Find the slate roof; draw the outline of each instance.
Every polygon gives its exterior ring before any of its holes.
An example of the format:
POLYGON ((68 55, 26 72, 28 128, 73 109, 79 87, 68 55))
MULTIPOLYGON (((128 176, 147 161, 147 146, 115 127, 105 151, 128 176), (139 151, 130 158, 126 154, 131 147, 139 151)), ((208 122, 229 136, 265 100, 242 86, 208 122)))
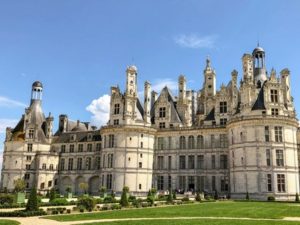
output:
POLYGON ((265 110, 266 108, 265 109, 264 98, 264 90, 265 82, 259 92, 258 96, 252 108, 252 110, 265 110))

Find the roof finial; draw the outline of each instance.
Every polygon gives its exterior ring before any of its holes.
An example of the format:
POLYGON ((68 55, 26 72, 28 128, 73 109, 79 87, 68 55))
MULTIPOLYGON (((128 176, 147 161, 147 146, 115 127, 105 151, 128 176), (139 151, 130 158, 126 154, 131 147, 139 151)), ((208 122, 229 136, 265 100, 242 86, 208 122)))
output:
POLYGON ((206 68, 210 68, 211 67, 211 63, 209 55, 207 55, 206 62, 206 68))

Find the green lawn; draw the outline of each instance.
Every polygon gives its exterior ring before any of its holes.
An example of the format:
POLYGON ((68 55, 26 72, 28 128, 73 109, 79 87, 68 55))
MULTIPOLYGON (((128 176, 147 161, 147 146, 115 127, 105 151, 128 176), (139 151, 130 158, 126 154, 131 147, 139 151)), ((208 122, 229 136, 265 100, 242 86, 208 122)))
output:
POLYGON ((0 225, 19 225, 20 223, 16 221, 12 220, 0 219, 0 225))
POLYGON ((154 225, 152 224, 159 225, 295 225, 300 224, 299 222, 276 221, 259 221, 257 220, 253 221, 229 220, 209 220, 205 219, 201 220, 197 219, 193 220, 158 220, 152 221, 154 220, 143 221, 139 220, 135 221, 127 221, 100 223, 92 223, 80 224, 83 225, 154 225))
POLYGON ((139 218, 147 217, 148 218, 171 217, 236 217, 259 218, 266 218, 279 219, 285 217, 300 217, 300 204, 273 202, 212 202, 208 203, 198 203, 186 205, 162 207, 147 208, 126 210, 110 211, 97 212, 93 213, 76 214, 56 216, 48 216, 45 218, 61 221, 95 220, 96 219, 139 218))

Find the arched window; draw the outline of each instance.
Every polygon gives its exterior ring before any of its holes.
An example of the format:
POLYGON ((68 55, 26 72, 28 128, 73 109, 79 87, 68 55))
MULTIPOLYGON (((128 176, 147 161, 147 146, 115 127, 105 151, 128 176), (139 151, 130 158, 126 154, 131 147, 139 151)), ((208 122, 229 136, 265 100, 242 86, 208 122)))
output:
POLYGON ((184 136, 180 136, 180 149, 186 149, 186 140, 184 136))
POLYGON ((197 148, 200 149, 204 148, 204 140, 202 135, 198 135, 197 138, 197 148))
POLYGON ((190 149, 194 149, 195 147, 195 143, 194 136, 189 136, 188 141, 188 148, 190 149))

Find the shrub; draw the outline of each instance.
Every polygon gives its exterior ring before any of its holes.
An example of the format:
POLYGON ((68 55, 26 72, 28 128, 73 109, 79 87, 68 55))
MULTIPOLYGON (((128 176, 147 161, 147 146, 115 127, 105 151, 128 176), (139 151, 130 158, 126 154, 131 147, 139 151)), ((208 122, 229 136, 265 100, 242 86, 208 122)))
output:
MULTIPOLYGON (((147 202, 152 206, 154 203, 154 196, 148 196, 147 198, 147 202)), ((144 208, 143 204, 142 205, 144 208)))
POLYGON ((267 197, 267 200, 270 201, 275 201, 275 197, 271 195, 267 197))
POLYGON ((103 201, 105 203, 113 203, 117 202, 116 199, 112 196, 106 196, 103 201))
POLYGON ((95 199, 96 204, 100 204, 104 202, 103 201, 101 198, 96 198, 98 199, 95 199))
POLYGON ((51 205, 67 205, 70 203, 64 198, 56 198, 51 201, 51 205))
POLYGON ((49 193, 49 202, 52 202, 56 197, 56 191, 53 189, 51 189, 49 193))
POLYGON ((78 206, 78 208, 80 212, 84 212, 85 208, 84 206, 78 206))
POLYGON ((67 213, 70 214, 71 213, 71 209, 67 209, 67 213))
POLYGON ((172 203, 173 202, 173 198, 172 191, 170 190, 166 200, 168 204, 169 203, 172 203))
POLYGON ((110 209, 109 205, 105 204, 104 206, 103 204, 102 210, 109 210, 110 209))
POLYGON ((195 200, 199 202, 201 202, 201 200, 202 200, 199 192, 197 192, 196 195, 195 200))
POLYGON ((188 196, 183 197, 181 200, 183 201, 181 202, 186 202, 190 201, 190 200, 188 196))
POLYGON ((127 195, 129 191, 129 189, 126 185, 124 188, 123 186, 123 191, 121 197, 120 203, 122 207, 128 207, 129 205, 128 199, 127 195))
POLYGON ((33 187, 31 190, 30 194, 26 207, 26 211, 39 211, 38 202, 37 196, 37 192, 35 188, 33 187))
POLYGON ((131 195, 130 197, 129 195, 128 201, 130 202, 134 202, 136 199, 136 197, 131 195))
POLYGON ((0 204, 3 205, 3 204, 12 205, 14 201, 14 196, 10 194, 0 194, 0 204))
POLYGON ((176 191, 173 191, 173 200, 176 200, 177 196, 176 195, 176 191))
POLYGON ((299 199, 299 195, 300 194, 296 193, 295 200, 295 202, 299 202, 300 200, 299 199))
POLYGON ((137 208, 141 207, 142 205, 143 200, 140 198, 136 199, 132 202, 132 204, 133 206, 137 208))
POLYGON ((26 186, 25 181, 23 179, 19 178, 20 179, 14 180, 14 187, 15 185, 14 190, 16 192, 23 192, 25 190, 26 186))
POLYGON ((113 204, 112 206, 111 204, 111 209, 114 210, 118 210, 122 208, 121 205, 117 204, 113 204))
POLYGON ((84 197, 86 196, 79 198, 77 204, 78 207, 82 206, 82 208, 83 206, 86 210, 91 211, 94 209, 95 205, 95 201, 94 199, 90 197, 84 197))
POLYGON ((19 211, 4 212, 0 212, 0 217, 22 217, 37 216, 41 216, 46 215, 46 212, 43 210, 31 211, 21 210, 19 211))

